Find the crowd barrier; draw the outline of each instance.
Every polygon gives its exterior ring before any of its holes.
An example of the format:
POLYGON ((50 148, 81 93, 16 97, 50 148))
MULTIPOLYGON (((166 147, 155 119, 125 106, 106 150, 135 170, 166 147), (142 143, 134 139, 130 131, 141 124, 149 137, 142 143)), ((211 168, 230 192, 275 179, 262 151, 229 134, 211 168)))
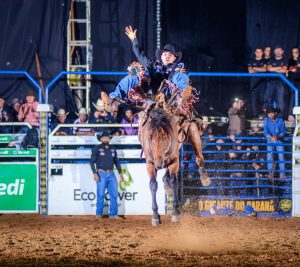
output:
POLYGON ((182 149, 181 155, 182 159, 182 185, 181 185, 184 210, 192 212, 202 216, 211 215, 236 215, 245 216, 245 215, 286 217, 291 216, 292 210, 292 137, 286 137, 283 143, 268 144, 264 137, 237 137, 236 140, 242 140, 242 143, 230 142, 229 137, 223 136, 216 137, 203 137, 203 153, 206 164, 206 170, 211 178, 212 182, 210 186, 204 187, 200 184, 199 177, 195 169, 196 165, 193 151, 189 145, 185 144, 182 149), (284 151, 272 151, 274 157, 279 154, 284 154, 284 160, 267 160, 267 145, 283 147, 284 151), (278 164, 285 164, 284 172, 278 169, 278 164), (272 164, 271 174, 267 167, 268 163, 272 164), (216 140, 223 140, 223 143, 216 142, 216 140), (285 176, 280 178, 280 174, 285 176), (267 177, 270 173, 271 177, 267 177))
MULTIPOLYGON (((95 214, 96 206, 96 184, 93 179, 93 174, 90 167, 91 148, 100 143, 95 136, 58 136, 54 134, 63 126, 60 125, 53 130, 49 136, 49 159, 48 164, 49 168, 48 191, 48 203, 47 214, 52 215, 90 215, 95 214)), ((144 159, 140 159, 141 155, 141 148, 138 136, 113 136, 111 142, 117 149, 117 153, 121 164, 122 172, 125 178, 124 183, 119 180, 119 175, 115 169, 115 173, 118 181, 118 202, 120 215, 148 215, 152 214, 151 205, 151 196, 148 184, 149 180, 144 159)), ((165 198, 162 181, 162 177, 166 170, 160 170, 158 176, 158 187, 157 200, 160 212, 164 214, 165 204, 165 198)), ((111 124, 104 125, 94 124, 76 124, 76 128, 92 128, 100 132, 104 129, 118 127, 137 127, 137 125, 111 124)), ((109 205, 109 197, 106 193, 105 202, 105 208, 104 212, 107 213, 109 205)), ((74 124, 67 124, 62 127, 69 127, 73 128, 74 124)))
MULTIPOLYGON (((25 134, 14 133, 14 134, 9 133, 5 134, 0 134, 0 213, 39 213, 39 164, 38 149, 32 149, 26 150, 20 148, 20 144, 25 135, 25 134), (8 144, 13 141, 18 148, 18 150, 15 146, 10 148, 8 144)), ((32 127, 26 123, 0 123, 0 126, 10 126, 14 127, 19 126, 26 126, 30 128, 32 127)))
MULTIPOLYGON (((34 158, 36 165, 38 161, 37 170, 38 168, 37 180, 40 186, 40 196, 36 199, 36 203, 40 208, 40 214, 58 214, 62 211, 53 211, 51 201, 52 201, 51 196, 53 192, 53 189, 50 189, 52 185, 51 180, 52 178, 52 183, 55 179, 54 185, 56 183, 62 182, 63 179, 58 179, 64 177, 64 175, 60 175, 60 172, 67 173, 71 171, 76 170, 77 186, 79 181, 78 177, 82 176, 87 177, 88 169, 82 173, 73 167, 77 164, 85 164, 87 167, 87 160, 89 155, 87 151, 95 144, 96 140, 91 140, 89 136, 85 138, 90 141, 82 141, 85 137, 81 137, 75 136, 70 139, 78 145, 78 149, 71 148, 71 144, 54 144, 57 137, 48 136, 49 113, 53 110, 51 108, 48 104, 48 97, 49 91, 59 79, 63 76, 67 74, 90 75, 100 75, 104 76, 117 75, 125 75, 128 73, 122 72, 66 72, 64 71, 60 73, 46 86, 45 91, 45 102, 42 98, 42 89, 28 73, 24 71, 0 71, 0 75, 23 75, 30 80, 33 85, 38 89, 39 101, 40 105, 39 112, 41 112, 40 121, 40 137, 41 135, 40 149, 36 150, 36 154, 34 158), (51 147, 59 147, 60 145, 65 146, 69 145, 69 151, 65 151, 60 153, 74 157, 68 160, 60 158, 61 157, 57 151, 51 147), (78 150, 87 150, 83 152, 78 152, 78 150), (38 155, 40 155, 39 160, 35 158, 38 155), (66 171, 62 171, 67 167, 66 171), (77 158, 78 156, 84 158, 77 158), (66 167, 68 163, 70 166, 66 167), (80 149, 84 147, 86 149, 80 149), (61 168, 62 165, 65 168, 61 168), (58 173, 55 173, 57 169, 58 173), (53 139, 50 141, 51 137, 53 139)), ((298 142, 300 147, 300 141, 297 140, 299 119, 297 119, 296 125, 296 129, 294 139, 293 152, 293 178, 292 182, 293 188, 292 192, 293 198, 293 203, 292 207, 294 216, 300 216, 300 205, 296 205, 300 200, 300 167, 300 155, 298 158, 296 151, 298 142)), ((287 84, 290 89, 294 92, 295 96, 294 100, 295 102, 295 106, 298 106, 298 91, 283 74, 259 74, 237 73, 208 73, 192 72, 188 74, 191 77, 207 77, 211 76, 218 77, 276 77, 281 78, 283 82, 287 84)), ((202 202, 197 202, 197 211, 201 205, 203 206, 210 205, 209 212, 212 214, 222 213, 221 211, 223 206, 219 203, 219 207, 211 204, 215 202, 203 202, 203 204, 199 204, 202 202)), ((184 202, 184 210, 190 205, 195 205, 192 198, 186 197, 182 194, 182 199, 184 202), (190 204, 187 203, 190 201, 190 204)), ((4 190, 6 195, 8 191, 8 184, 1 182, 0 193, 1 198, 0 202, 5 203, 2 200, 4 190)), ((92 198, 95 196, 91 193, 94 189, 90 187, 85 191, 85 194, 81 197, 88 198, 88 197, 92 198)), ((128 159, 123 159, 123 164, 139 164, 136 158, 132 161, 128 162, 128 159)), ((281 207, 290 207, 290 203, 288 197, 286 201, 281 202, 281 207)), ((15 192, 15 187, 19 186, 17 183, 10 183, 10 191, 15 192)), ((212 196, 212 190, 218 190, 215 188, 209 188, 206 190, 210 193, 205 196, 209 195, 212 196)), ((94 207, 94 203, 90 203, 89 211, 87 211, 92 213, 94 207)), ((78 197, 77 192, 73 191, 77 188, 74 188, 72 192, 73 192, 73 200, 78 197)), ((246 207, 251 210, 247 202, 243 202, 245 207, 244 211, 247 211, 246 207)), ((129 172, 135 173, 137 169, 137 166, 133 165, 133 169, 129 172)), ((273 190, 274 185, 265 185, 264 188, 270 187, 269 189, 273 190)), ((65 192, 61 192, 61 198, 63 201, 65 192)), ((233 170, 223 170, 224 173, 229 173, 233 170)), ((1 165, 5 166, 5 159, 2 161, 1 159, 1 165)), ((140 174, 146 177, 146 173, 142 173, 142 171, 138 172, 140 174)), ((66 183, 62 183, 61 186, 66 188, 66 183)), ((249 185, 249 189, 256 189, 250 187, 256 185, 249 185)), ((208 169, 208 173, 213 172, 213 170, 208 169)), ((0 181, 6 179, 3 175, 0 181)), ((20 181, 20 186, 20 187, 24 186, 20 181)), ((86 212, 87 208, 81 208, 86 212)), ((117 139, 121 139, 124 137, 117 137, 117 139)), ((214 164, 218 162, 207 162, 214 164)), ((12 160, 17 162, 17 158, 12 160)), ((224 177, 224 182, 225 180, 229 177, 224 177)), ((148 186, 143 186, 148 190, 148 186)), ((129 193, 126 197, 130 198, 129 193)), ((133 180, 142 180, 136 178, 133 180)), ((227 188, 222 187, 225 191, 227 188)), ((223 199, 227 199, 226 195, 223 199)), ((131 149, 133 150, 137 148, 136 147, 131 149)), ((216 179, 212 178, 213 182, 216 179)), ((72 182, 76 180, 73 178, 72 182)), ((276 185, 281 187, 283 185, 276 185)), ((300 114, 300 109, 299 112, 296 114, 300 114)), ((128 152, 131 153, 137 153, 135 152, 128 152)), ((242 204, 238 203, 237 206, 242 204)), ((244 153, 243 151, 238 153, 244 153)), ((283 152, 287 154, 289 152, 283 152)), ((265 205, 269 205, 266 202, 265 205)), ((59 206, 65 206, 64 204, 59 206)), ((207 211, 207 207, 206 209, 203 211, 207 211)), ((243 209, 239 209, 240 212, 243 209)), ((72 179, 70 177, 67 179, 72 179)), ((250 196, 245 196, 248 198, 250 196)), ((149 196, 148 191, 147 195, 149 196)), ((124 149, 120 149, 124 151, 124 149)), ((206 154, 204 151, 204 155, 206 154)), ((193 189, 197 189, 196 187, 193 189)), ((239 189, 238 187, 235 189, 239 189)), ((234 213, 235 211, 231 211, 234 213)))

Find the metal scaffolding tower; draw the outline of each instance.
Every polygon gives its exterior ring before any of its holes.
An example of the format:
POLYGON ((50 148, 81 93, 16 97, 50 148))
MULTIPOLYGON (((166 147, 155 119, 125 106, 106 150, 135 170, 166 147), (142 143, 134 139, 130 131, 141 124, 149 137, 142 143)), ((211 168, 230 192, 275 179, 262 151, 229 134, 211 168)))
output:
MULTIPOLYGON (((72 0, 67 30, 67 71, 92 71, 93 53, 93 47, 91 41, 91 19, 90 15, 91 7, 91 0, 72 0)), ((90 103, 89 98, 91 86, 91 75, 85 75, 85 77, 78 75, 68 75, 67 77, 69 86, 75 96, 75 101, 78 109, 83 106, 90 110, 90 103)))

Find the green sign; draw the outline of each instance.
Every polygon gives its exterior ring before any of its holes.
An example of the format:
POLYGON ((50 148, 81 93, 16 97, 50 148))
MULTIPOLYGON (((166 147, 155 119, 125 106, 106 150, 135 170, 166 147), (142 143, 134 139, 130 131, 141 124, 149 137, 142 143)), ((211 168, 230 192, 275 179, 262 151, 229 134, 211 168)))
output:
POLYGON ((7 149, 3 148, 5 149, 0 149, 0 157, 20 157, 18 156, 25 157, 35 157, 37 154, 37 150, 35 149, 25 150, 7 149))
POLYGON ((37 192, 38 188, 37 179, 37 164, 0 164, 0 213, 11 212, 37 212, 37 192))
POLYGON ((8 143, 12 141, 13 141, 13 136, 11 135, 0 135, 0 143, 8 143))

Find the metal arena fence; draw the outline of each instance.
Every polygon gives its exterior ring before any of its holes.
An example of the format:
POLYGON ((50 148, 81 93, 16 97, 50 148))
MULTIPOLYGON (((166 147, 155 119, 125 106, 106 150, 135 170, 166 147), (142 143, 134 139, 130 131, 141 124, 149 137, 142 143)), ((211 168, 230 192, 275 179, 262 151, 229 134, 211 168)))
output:
MULTIPOLYGON (((248 214, 279 216, 290 216, 292 207, 292 137, 287 137, 282 145, 284 148, 284 152, 272 152, 276 158, 271 162, 266 159, 266 140, 262 137, 239 137, 245 141, 241 144, 235 144, 229 141, 228 136, 218 137, 226 141, 221 144, 214 142, 204 142, 209 137, 203 137, 204 145, 203 153, 206 160, 206 168, 212 180, 212 184, 206 188, 200 184, 193 154, 189 145, 184 145, 181 150, 181 162, 180 181, 181 199, 184 211, 199 215, 219 214, 220 215, 229 214, 250 215, 248 214), (284 178, 279 178, 280 172, 276 165, 285 163, 284 178), (266 167, 269 162, 273 165, 272 172, 273 178, 265 177, 270 172, 266 167), (284 163, 275 156, 281 153, 284 154, 284 163), (236 153, 236 159, 228 158, 228 153, 236 153), (265 155, 258 159, 250 158, 255 154, 265 155), (253 164, 261 164, 261 169, 254 169, 253 164), (215 150, 216 145, 222 146, 222 150, 215 150), (253 146, 259 146, 259 149, 252 149, 253 146), (243 148, 236 149, 237 145, 243 148), (218 155, 219 159, 212 155, 218 155)), ((59 154, 57 150, 62 150, 65 158, 71 155, 71 164, 87 164, 88 151, 97 141, 88 137, 68 136, 70 137, 55 136, 49 132, 49 116, 51 109, 47 109, 49 92, 53 87, 66 74, 85 75, 94 75, 107 76, 114 75, 125 76, 127 72, 68 72, 64 71, 58 74, 45 88, 45 100, 42 99, 42 89, 26 71, 0 71, 0 75, 24 75, 38 89, 39 103, 42 104, 40 120, 40 146, 37 152, 39 156, 37 181, 39 185, 37 200, 40 214, 48 214, 49 198, 49 182, 56 169, 60 169, 66 158, 52 159, 59 154), (77 149, 64 149, 71 144, 63 143, 68 139, 77 149), (58 144, 52 144, 53 140, 57 140, 58 144), (54 154, 53 148, 58 148, 54 154)), ((193 72, 188 75, 194 77, 208 76, 221 77, 279 77, 295 93, 295 106, 298 106, 298 90, 282 74, 217 73, 207 73, 193 72)), ((128 152, 126 146, 126 137, 120 137, 118 142, 124 149, 120 149, 123 163, 133 163, 133 156, 135 163, 144 161, 137 158, 140 144, 134 143, 132 148, 134 152, 128 152)), ((99 125, 90 125, 87 127, 102 127, 99 125)), ((168 196, 169 200, 173 196, 168 196)))

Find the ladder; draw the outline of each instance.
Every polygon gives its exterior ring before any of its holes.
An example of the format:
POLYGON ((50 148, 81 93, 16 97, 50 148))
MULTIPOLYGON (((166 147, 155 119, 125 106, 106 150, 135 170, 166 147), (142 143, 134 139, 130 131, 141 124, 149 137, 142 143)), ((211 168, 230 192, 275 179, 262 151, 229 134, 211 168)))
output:
MULTIPOLYGON (((91 6, 91 0, 72 0, 67 29, 67 71, 92 71, 93 51, 93 47, 91 41, 91 20, 90 16, 91 6)), ((90 103, 89 98, 91 86, 91 75, 79 75, 69 74, 67 77, 67 81, 70 88, 75 96, 75 102, 78 108, 85 107, 89 113, 90 109, 90 103)))

